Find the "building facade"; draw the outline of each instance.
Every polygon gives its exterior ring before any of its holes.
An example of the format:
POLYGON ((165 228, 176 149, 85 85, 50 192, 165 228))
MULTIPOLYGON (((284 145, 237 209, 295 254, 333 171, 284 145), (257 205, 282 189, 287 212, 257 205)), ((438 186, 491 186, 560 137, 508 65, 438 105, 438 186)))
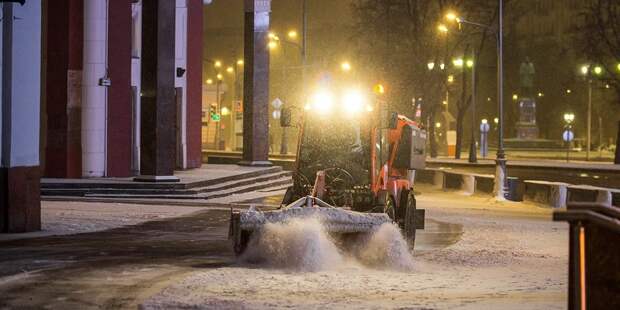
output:
MULTIPOLYGON (((41 157, 43 161, 43 175, 47 177, 64 178, 95 177, 125 177, 137 175, 140 170, 141 120, 141 83, 142 1, 130 0, 69 0, 51 1, 43 1, 43 63, 44 91, 42 99, 41 157)), ((176 110, 175 123, 166 129, 175 131, 176 141, 175 156, 177 170, 199 167, 201 163, 201 149, 202 43, 202 0, 176 0, 175 35, 174 46, 175 70, 169 74, 174 75, 176 110)))

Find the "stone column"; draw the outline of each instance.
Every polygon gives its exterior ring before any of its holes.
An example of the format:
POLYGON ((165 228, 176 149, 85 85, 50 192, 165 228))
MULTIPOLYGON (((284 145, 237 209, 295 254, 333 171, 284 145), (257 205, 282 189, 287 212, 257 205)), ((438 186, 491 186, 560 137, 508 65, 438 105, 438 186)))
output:
POLYGON ((107 148, 106 113, 108 109, 108 83, 104 83, 109 80, 107 55, 108 41, 108 2, 97 0, 84 0, 84 24, 83 57, 82 98, 81 122, 82 158, 82 177, 101 177, 106 176, 106 158, 107 148))
POLYGON ((140 175, 135 181, 169 182, 179 181, 174 175, 176 136, 175 70, 175 15, 176 1, 162 0, 143 0, 142 9, 141 87, 141 150, 140 175))
POLYGON ((108 36, 107 52, 108 74, 112 84, 108 87, 107 106, 106 143, 106 177, 128 177, 133 174, 131 170, 132 150, 132 108, 131 91, 132 13, 132 0, 110 0, 108 11, 108 36))
POLYGON ((2 9, 2 99, 0 141, 0 232, 16 233, 39 230, 41 226, 40 215, 40 185, 39 144, 41 84, 41 1, 28 1, 23 5, 4 2, 2 9))
POLYGON ((80 178, 82 174, 81 130, 82 74, 83 60, 82 56, 83 42, 83 0, 67 0, 55 2, 45 1, 44 13, 46 22, 44 29, 45 43, 44 70, 45 74, 44 83, 45 90, 43 91, 44 103, 42 110, 48 118, 42 122, 44 141, 42 147, 45 151, 42 162, 49 163, 44 165, 44 173, 45 177, 68 178, 80 178))
POLYGON ((187 129, 187 168, 197 168, 201 166, 202 162, 202 143, 201 139, 202 129, 202 91, 203 79, 202 75, 203 25, 203 0, 188 0, 188 16, 187 35, 190 39, 187 43, 187 129))
POLYGON ((269 26, 271 0, 245 0, 244 41, 244 81, 243 124, 243 158, 239 165, 260 166, 269 166, 273 164, 268 161, 269 143, 268 139, 269 133, 269 115, 268 111, 269 95, 269 52, 267 47, 269 26))

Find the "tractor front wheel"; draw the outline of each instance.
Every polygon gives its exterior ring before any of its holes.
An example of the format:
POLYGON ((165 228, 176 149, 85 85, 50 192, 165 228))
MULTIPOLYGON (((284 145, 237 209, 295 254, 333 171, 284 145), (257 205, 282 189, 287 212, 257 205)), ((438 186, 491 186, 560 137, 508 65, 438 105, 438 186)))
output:
MULTIPOLYGON (((402 227, 404 234, 404 236, 409 244, 410 248, 413 249, 415 243, 416 231, 416 222, 415 218, 416 212, 416 202, 414 194, 412 190, 408 190, 410 191, 406 191, 406 197, 405 195, 406 203, 404 204, 405 210, 405 214, 403 223, 402 227)), ((402 193, 405 194, 405 192, 402 193)))

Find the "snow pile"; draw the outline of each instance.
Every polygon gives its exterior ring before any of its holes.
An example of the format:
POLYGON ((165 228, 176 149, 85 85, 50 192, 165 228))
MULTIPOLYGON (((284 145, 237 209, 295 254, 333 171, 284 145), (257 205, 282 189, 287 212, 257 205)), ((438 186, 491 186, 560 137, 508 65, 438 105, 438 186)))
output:
POLYGON ((343 253, 329 236, 323 223, 318 219, 314 218, 292 219, 279 223, 266 223, 264 227, 254 235, 241 259, 243 261, 270 267, 290 269, 302 271, 317 271, 333 269, 343 267, 346 259, 357 261, 368 266, 401 271, 410 271, 413 267, 413 258, 406 241, 397 226, 391 223, 384 223, 361 238, 350 238, 342 243, 347 249, 352 249, 351 253, 343 253))
POLYGON ((341 264, 344 259, 317 219, 293 219, 282 223, 266 223, 263 229, 254 236, 241 260, 251 262, 265 264, 271 267, 288 268, 306 271, 316 271, 328 269, 341 264))
POLYGON ((385 223, 372 233, 359 249, 357 256, 360 261, 367 265, 402 271, 409 271, 413 269, 413 257, 409 249, 408 243, 403 237, 400 230, 395 223, 385 223))

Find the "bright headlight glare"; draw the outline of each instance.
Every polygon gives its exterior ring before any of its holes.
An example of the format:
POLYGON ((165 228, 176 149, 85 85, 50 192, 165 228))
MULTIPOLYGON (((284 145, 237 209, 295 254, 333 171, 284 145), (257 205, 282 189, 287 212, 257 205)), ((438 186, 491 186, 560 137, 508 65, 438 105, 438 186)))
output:
POLYGON ((312 107, 317 113, 324 114, 330 112, 333 104, 333 98, 331 94, 329 92, 325 91, 319 91, 313 96, 312 107))
POLYGON ((361 92, 360 92, 356 90, 350 90, 344 94, 343 101, 344 107, 347 112, 352 113, 357 113, 357 112, 361 111, 364 105, 364 98, 361 92))

